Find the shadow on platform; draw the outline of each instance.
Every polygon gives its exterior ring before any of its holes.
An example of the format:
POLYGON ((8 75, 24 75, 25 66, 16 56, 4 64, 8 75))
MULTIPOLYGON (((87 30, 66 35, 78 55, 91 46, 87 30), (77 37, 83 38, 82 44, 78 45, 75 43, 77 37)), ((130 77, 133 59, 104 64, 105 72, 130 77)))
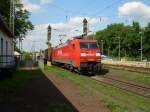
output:
MULTIPOLYGON (((34 75, 26 84, 21 91, 18 91, 16 95, 11 99, 3 101, 4 100, 0 100, 0 112, 78 112, 78 111, 71 103, 57 88, 40 70, 32 70, 37 72, 33 72, 32 75, 34 75)), ((3 92, 2 90, 1 92, 3 92)))

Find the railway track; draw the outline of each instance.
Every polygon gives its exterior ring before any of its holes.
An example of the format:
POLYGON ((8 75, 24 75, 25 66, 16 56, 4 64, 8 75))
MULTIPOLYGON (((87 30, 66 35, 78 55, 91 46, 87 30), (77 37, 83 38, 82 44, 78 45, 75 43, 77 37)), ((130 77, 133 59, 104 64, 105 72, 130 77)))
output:
POLYGON ((133 93, 137 95, 144 96, 142 97, 150 98, 150 88, 148 87, 144 87, 146 86, 139 85, 129 82, 118 79, 108 76, 102 76, 104 77, 97 76, 93 76, 91 77, 93 80, 97 80, 95 81, 100 82, 111 85, 112 86, 116 87, 123 90, 133 93))
MULTIPOLYGON (((134 93, 135 94, 146 98, 150 98, 150 87, 148 87, 141 85, 136 84, 123 80, 119 79, 115 77, 115 78, 111 76, 90 76, 92 77, 88 77, 91 78, 91 79, 96 81, 99 82, 103 83, 109 85, 110 85, 114 87, 116 87, 122 90, 124 90, 128 92, 134 93)), ((77 73, 78 75, 78 72, 70 72, 73 73, 77 73)), ((66 70, 67 69, 62 68, 62 69, 66 70)))

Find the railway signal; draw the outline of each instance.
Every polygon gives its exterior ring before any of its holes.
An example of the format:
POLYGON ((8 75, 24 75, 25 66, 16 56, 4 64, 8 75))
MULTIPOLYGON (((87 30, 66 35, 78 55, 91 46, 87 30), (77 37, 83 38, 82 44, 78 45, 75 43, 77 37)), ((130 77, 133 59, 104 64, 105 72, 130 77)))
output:
POLYGON ((48 47, 51 47, 51 42, 50 44, 51 37, 51 33, 52 27, 49 25, 47 29, 47 43, 48 47))
POLYGON ((86 18, 84 18, 83 23, 83 33, 86 37, 88 33, 88 22, 86 18))

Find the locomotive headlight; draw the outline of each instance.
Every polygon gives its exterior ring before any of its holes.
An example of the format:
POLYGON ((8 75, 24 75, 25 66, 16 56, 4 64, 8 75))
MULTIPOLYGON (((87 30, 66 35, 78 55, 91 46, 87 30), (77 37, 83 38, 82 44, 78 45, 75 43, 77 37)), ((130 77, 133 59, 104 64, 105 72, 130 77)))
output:
POLYGON ((100 53, 96 53, 96 56, 100 56, 100 53))
POLYGON ((86 56, 86 53, 82 53, 79 55, 83 56, 86 56))

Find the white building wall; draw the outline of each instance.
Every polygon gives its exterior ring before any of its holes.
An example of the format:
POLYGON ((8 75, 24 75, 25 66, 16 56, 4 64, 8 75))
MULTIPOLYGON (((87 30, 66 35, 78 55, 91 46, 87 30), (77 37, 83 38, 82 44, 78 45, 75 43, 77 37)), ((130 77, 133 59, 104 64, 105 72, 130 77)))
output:
MULTIPOLYGON (((1 43, 1 39, 3 39, 3 54, 1 50, 1 44, 0 47, 0 55, 3 55, 1 54, 6 55, 12 56, 14 52, 13 42, 13 38, 8 36, 9 35, 7 35, 2 31, 1 30, 0 28, 0 45, 1 43), (7 49, 6 51, 6 49, 6 40, 8 44, 7 49)), ((0 61, 0 62, 4 61, 8 61, 9 62, 13 61, 13 58, 11 57, 5 58, 7 57, 3 58, 2 58, 0 57, 1 58, 0 61)), ((0 67, 5 66, 9 64, 11 63, 2 63, 4 64, 0 63, 0 67)))

